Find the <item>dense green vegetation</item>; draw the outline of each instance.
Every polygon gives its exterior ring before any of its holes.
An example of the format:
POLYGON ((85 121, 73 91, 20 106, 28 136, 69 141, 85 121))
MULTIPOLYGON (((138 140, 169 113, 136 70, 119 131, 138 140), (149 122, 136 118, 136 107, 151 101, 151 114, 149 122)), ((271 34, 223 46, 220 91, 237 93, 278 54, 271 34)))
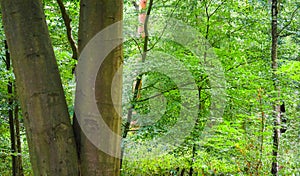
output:
MULTIPOLYGON (((274 111, 273 104, 285 105, 285 112, 281 114, 281 125, 276 128, 287 130, 281 133, 279 155, 279 175, 300 175, 300 44, 300 0, 280 0, 278 7, 278 66, 277 70, 272 69, 271 49, 272 45, 271 27, 271 5, 270 1, 226 0, 154 0, 150 10, 153 24, 149 26, 149 37, 136 36, 124 42, 123 95, 123 120, 122 129, 126 136, 122 141, 125 152, 130 151, 130 156, 125 155, 122 165, 122 175, 271 175, 273 143, 274 111), (171 35, 179 21, 194 33, 179 31, 175 37, 171 35), (137 75, 139 63, 144 61, 150 71, 137 75), (155 142, 167 145, 176 145, 172 149, 163 151, 155 142), (163 137, 170 135, 175 128, 174 137, 183 138, 180 142, 163 137), (195 43, 184 45, 179 42, 193 37, 195 43), (192 126, 177 128, 176 124, 193 122, 192 126), (274 80, 278 83, 280 90, 274 89, 274 80), (146 50, 148 52, 144 59, 141 54, 146 50), (189 129, 188 135, 181 131, 189 129), (159 150, 159 154, 155 154, 156 146, 159 150), (163 73, 158 68, 169 71, 163 73), (128 122, 128 115, 132 117, 128 122), (148 46, 144 48, 146 41, 148 46)), ((14 82, 13 68, 7 70, 6 63, 5 35, 1 27, 0 36, 1 55, 0 65, 0 175, 11 175, 12 156, 22 156, 24 175, 32 175, 25 132, 21 110, 16 112, 13 117, 19 118, 22 153, 12 152, 11 147, 9 119, 9 111, 19 106, 17 92, 8 93, 7 85, 14 82), (13 104, 8 103, 13 98, 13 104)), ((74 101, 75 79, 74 71, 77 61, 72 58, 72 50, 68 41, 66 29, 59 7, 56 0, 44 0, 44 10, 60 72, 71 119, 74 113, 74 101)), ((136 9, 131 1, 124 0, 124 25, 134 29, 124 28, 124 31, 136 31, 138 27, 138 15, 143 12, 136 9)), ((64 4, 71 19, 73 38, 77 41, 79 10, 79 1, 64 0, 64 4)))

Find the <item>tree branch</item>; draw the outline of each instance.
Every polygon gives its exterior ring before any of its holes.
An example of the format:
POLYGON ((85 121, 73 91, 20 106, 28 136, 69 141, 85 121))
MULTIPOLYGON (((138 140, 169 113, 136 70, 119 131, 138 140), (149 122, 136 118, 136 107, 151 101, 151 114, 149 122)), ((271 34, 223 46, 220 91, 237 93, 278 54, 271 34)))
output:
POLYGON ((222 1, 221 4, 219 4, 215 10, 209 15, 209 17, 213 16, 216 12, 225 2, 226 1, 222 1))
POLYGON ((6 59, 3 57, 0 58, 4 61, 5 65, 7 65, 6 59))
MULTIPOLYGON (((167 22, 163 29, 161 34, 156 41, 148 50, 149 51, 153 49, 161 39, 163 35, 164 34, 167 27, 168 27, 168 23, 167 22)), ((173 15, 179 4, 179 2, 182 0, 178 0, 175 5, 175 6, 170 15, 168 19, 170 19, 173 15)))
POLYGON ((298 6, 293 12, 291 16, 290 21, 285 25, 284 26, 277 34, 277 36, 279 36, 281 32, 287 28, 292 22, 294 18, 297 11, 299 10, 300 6, 298 6))
POLYGON ((149 19, 153 4, 153 0, 150 0, 149 5, 149 7, 146 14, 146 17, 144 25, 145 38, 143 47, 142 60, 144 62, 146 58, 146 54, 148 50, 149 36, 148 27, 149 19))
POLYGON ((71 20, 69 16, 66 11, 66 9, 62 1, 63 0, 57 0, 57 2, 59 6, 60 10, 62 14, 62 17, 64 21, 65 26, 66 26, 67 33, 67 37, 71 47, 73 55, 72 56, 73 59, 77 60, 78 58, 78 50, 75 40, 73 38, 72 33, 71 20))
POLYGON ((286 33, 285 33, 281 35, 277 36, 281 38, 282 38, 286 37, 297 34, 296 32, 288 32, 286 33))
POLYGON ((244 65, 249 64, 256 62, 258 61, 255 60, 251 60, 253 61, 250 61, 238 64, 238 65, 233 66, 226 70, 226 72, 228 72, 239 67, 244 65))
POLYGON ((142 51, 140 46, 137 41, 133 38, 132 39, 137 46, 140 54, 142 55, 142 51))
MULTIPOLYGON (((3 56, 1 56, 1 57, 4 62, 6 67, 7 67, 9 63, 8 63, 6 58, 3 56)), ((5 50, 8 51, 9 50, 8 47, 7 42, 8 41, 4 40, 5 50)))

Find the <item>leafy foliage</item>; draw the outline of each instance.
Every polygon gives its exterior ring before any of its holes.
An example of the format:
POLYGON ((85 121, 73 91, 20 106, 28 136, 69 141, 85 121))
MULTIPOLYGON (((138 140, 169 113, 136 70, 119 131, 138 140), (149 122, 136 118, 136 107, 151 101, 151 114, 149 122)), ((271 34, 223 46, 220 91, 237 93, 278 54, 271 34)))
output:
MULTIPOLYGON (((212 104, 212 86, 200 58, 183 46, 171 41, 161 40, 159 36, 150 37, 150 47, 152 51, 158 51, 171 54, 186 67, 191 74, 201 95, 198 99, 200 105, 196 123, 190 134, 178 148, 155 158, 137 156, 139 160, 124 160, 122 168, 122 175, 173 175, 188 174, 192 167, 194 175, 269 175, 272 159, 272 130, 273 125, 272 110, 273 97, 271 60, 270 51, 271 44, 270 29, 270 4, 266 1, 201 0, 171 1, 154 1, 153 14, 159 14, 178 19, 197 30, 210 44, 221 63, 224 70, 226 83, 225 87, 227 99, 221 123, 211 128, 212 136, 205 138, 201 138, 212 104)), ((285 112, 287 131, 282 134, 280 154, 280 175, 287 175, 300 174, 300 101, 299 97, 300 75, 300 56, 299 11, 299 0, 294 1, 282 0, 280 4, 279 30, 280 30, 278 58, 279 68, 277 73, 281 89, 281 95, 280 100, 285 102, 287 111, 285 112)), ((156 72, 150 72, 142 75, 142 84, 140 96, 137 102, 131 102, 131 99, 123 100, 134 104, 134 113, 128 139, 138 142, 154 139, 167 133, 169 128, 177 122, 180 111, 184 107, 182 98, 178 86, 170 77, 156 72)), ((48 26, 55 52, 69 109, 70 117, 74 114, 73 108, 75 81, 73 71, 77 61, 71 58, 72 54, 66 35, 66 30, 56 0, 44 0, 44 7, 48 26)), ((1 49, 0 56, 0 141, 0 175, 9 175, 9 170, 11 159, 8 119, 7 113, 8 107, 7 102, 8 96, 6 86, 9 80, 14 80, 12 70, 6 71, 4 62, 5 54, 1 49)), ((137 62, 135 57, 140 55, 139 46, 143 46, 144 38, 124 42, 124 71, 129 72, 135 72, 132 68, 126 67, 126 63, 137 62)), ((76 41, 79 21, 79 1, 63 0, 72 21, 73 33, 76 41)), ((26 141, 25 130, 22 125, 22 152, 25 175, 31 175, 29 156, 26 141)), ((130 0, 124 0, 124 19, 138 18, 138 13, 130 0)), ((127 97, 132 96, 132 85, 134 81, 124 77, 124 93, 128 93, 127 97)), ((124 105, 123 119, 125 124, 127 117, 128 104, 124 105)), ((1 41, 6 40, 1 28, 0 35, 1 41)), ((3 41, 0 46, 4 48, 3 41)), ((185 78, 181 78, 183 84, 185 78)))

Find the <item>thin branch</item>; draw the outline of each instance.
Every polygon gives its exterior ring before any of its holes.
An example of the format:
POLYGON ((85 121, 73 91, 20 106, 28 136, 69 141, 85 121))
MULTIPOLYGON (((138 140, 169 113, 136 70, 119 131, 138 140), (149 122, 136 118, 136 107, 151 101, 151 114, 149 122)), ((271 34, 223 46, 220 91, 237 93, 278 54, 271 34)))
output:
POLYGON ((285 33, 281 35, 280 35, 277 37, 283 38, 293 35, 297 34, 295 33, 297 32, 292 33, 294 32, 289 32, 285 33))
POLYGON ((78 58, 78 50, 75 40, 73 38, 72 33, 71 20, 69 16, 66 11, 66 9, 62 1, 63 0, 57 0, 57 2, 60 8, 61 14, 62 12, 62 17, 64 21, 66 27, 67 33, 67 37, 71 47, 73 55, 72 56, 73 59, 77 60, 78 58))
POLYGON ((230 71, 244 65, 249 64, 256 62, 258 61, 256 60, 251 61, 242 63, 241 63, 226 70, 226 72, 230 71))
POLYGON ((142 61, 144 62, 147 56, 146 55, 146 54, 148 50, 149 36, 148 27, 149 19, 153 4, 153 0, 150 0, 148 9, 146 15, 145 23, 144 24, 144 28, 145 36, 143 48, 142 61))
POLYGON ((226 1, 222 1, 221 4, 219 4, 215 10, 209 15, 209 17, 213 16, 217 11, 225 2, 226 1))
MULTIPOLYGON (((195 89, 182 88, 182 87, 190 85, 196 83, 194 82, 187 82, 189 83, 185 83, 179 86, 175 86, 169 89, 165 90, 163 90, 157 88, 155 89, 161 90, 161 91, 162 92, 157 94, 144 99, 139 100, 136 102, 143 102, 156 97, 163 95, 165 93, 170 92, 170 91, 179 89, 179 88, 183 90, 197 90, 195 89)), ((206 79, 207 79, 208 76, 205 76, 202 80, 202 81, 206 79)), ((205 89, 212 89, 213 87, 207 87, 209 88, 202 88, 205 89)), ((226 88, 224 87, 215 87, 213 88, 226 88)), ((154 85, 153 87, 155 88, 154 85)))
POLYGON ((5 65, 7 65, 6 59, 3 57, 0 58, 4 61, 5 65))
POLYGON ((298 6, 293 12, 291 16, 290 20, 277 34, 277 36, 279 36, 281 32, 287 28, 292 22, 294 18, 297 11, 299 10, 300 6, 298 6))
POLYGON ((253 24, 254 23, 250 24, 242 25, 240 27, 234 30, 228 32, 230 33, 226 35, 228 36, 229 34, 229 36, 241 30, 247 26, 249 26, 253 24))
MULTIPOLYGON (((168 24, 167 22, 163 29, 161 34, 154 44, 148 49, 148 51, 152 50, 157 44, 161 39, 165 31, 168 26, 168 24)), ((170 15, 168 19, 170 19, 173 15, 179 4, 179 2, 182 0, 178 0, 175 5, 175 6, 170 15)))
POLYGON ((213 0, 209 0, 211 1, 208 1, 208 4, 205 0, 205 4, 208 9, 211 5, 212 1, 213 0))
MULTIPOLYGON (((176 90, 180 87, 174 86, 173 88, 162 91, 162 92, 157 94, 144 99, 139 100, 136 102, 143 102, 154 98, 162 95, 165 93, 169 92, 173 90, 176 90)), ((186 83, 180 86, 184 86, 189 85, 194 83, 192 82, 188 82, 190 83, 186 83)))
POLYGON ((140 46, 138 42, 133 38, 132 39, 137 46, 140 54, 142 55, 142 51, 140 46))
POLYGON ((205 11, 206 17, 210 18, 210 16, 208 12, 209 7, 205 2, 205 11))
MULTIPOLYGON (((8 66, 8 64, 10 63, 8 63, 6 58, 3 56, 1 57, 4 62, 6 66, 7 68, 8 66)), ((5 47, 5 51, 8 52, 9 49, 8 48, 7 42, 8 41, 4 40, 5 47)))
MULTIPOLYGON (((132 4, 135 8, 135 10, 138 14, 139 10, 139 6, 135 1, 131 1, 132 4)), ((133 37, 132 39, 137 46, 140 54, 142 55, 142 51, 140 46, 137 41, 137 39, 136 41, 133 37)))

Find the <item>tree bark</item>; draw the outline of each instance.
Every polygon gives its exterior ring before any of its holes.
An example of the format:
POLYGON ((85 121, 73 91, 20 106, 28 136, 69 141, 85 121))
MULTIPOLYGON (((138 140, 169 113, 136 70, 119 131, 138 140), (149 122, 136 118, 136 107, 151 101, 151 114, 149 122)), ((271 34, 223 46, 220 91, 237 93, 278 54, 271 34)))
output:
MULTIPOLYGON (((122 78, 117 78, 118 83, 112 88, 112 81, 117 70, 121 67, 123 55, 122 46, 120 46, 111 51, 102 64, 97 76, 95 86, 96 90, 95 91, 97 105, 103 119, 113 132, 120 135, 121 127, 121 119, 116 111, 120 111, 121 109, 115 109, 111 98, 112 92, 117 99, 119 104, 121 104, 122 86, 122 78)), ((81 0, 79 30, 79 34, 78 49, 80 54, 88 42, 99 32, 108 26, 121 20, 122 20, 123 5, 123 1, 119 0, 81 0)), ((85 176, 115 176, 120 175, 120 163, 119 158, 111 156, 102 151, 92 144, 80 128, 75 118, 74 126, 79 153, 81 174, 85 176)), ((106 141, 111 148, 118 153, 120 152, 120 141, 113 139, 106 141)))
POLYGON ((42 9, 42 5, 40 0, 24 0, 20 1, 14 0, 1 0, 4 27, 12 60, 14 71, 16 78, 16 84, 22 109, 30 153, 30 157, 34 175, 78 175, 78 163, 74 137, 65 100, 58 69, 50 39, 45 19, 45 15, 42 9))

